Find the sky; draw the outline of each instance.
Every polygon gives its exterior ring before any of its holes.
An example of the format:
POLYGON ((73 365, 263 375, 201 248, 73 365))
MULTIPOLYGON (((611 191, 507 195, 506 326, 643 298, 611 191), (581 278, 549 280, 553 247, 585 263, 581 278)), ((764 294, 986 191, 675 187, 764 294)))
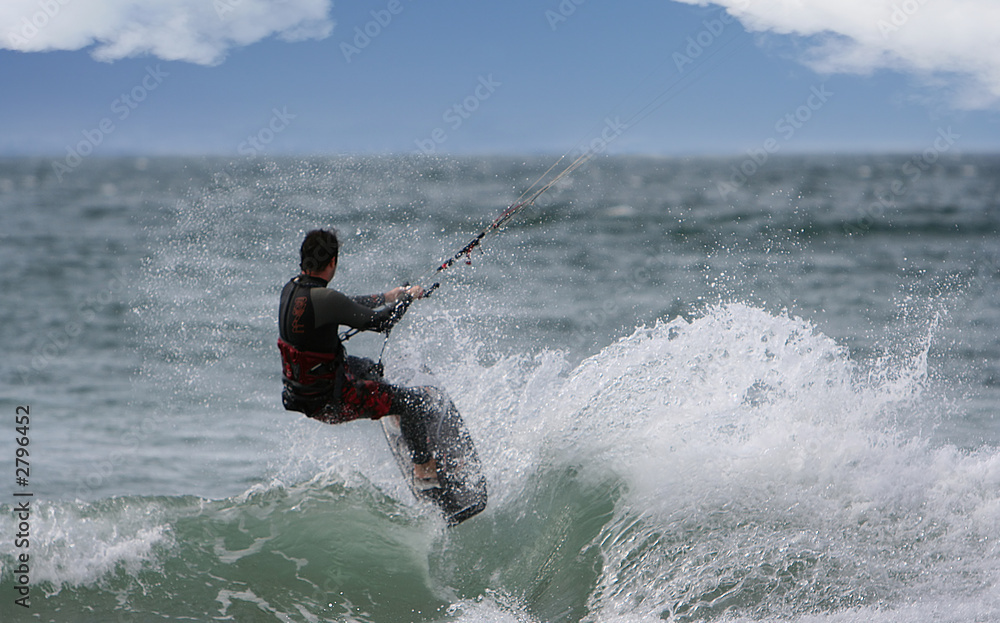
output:
POLYGON ((594 147, 600 152, 669 155, 729 155, 761 153, 918 153, 943 147, 957 153, 1000 152, 1000 2, 993 0, 511 0, 500 2, 400 0, 4 0, 0 8, 0 156, 36 156, 72 160, 73 154, 258 156, 350 154, 556 155, 594 147))

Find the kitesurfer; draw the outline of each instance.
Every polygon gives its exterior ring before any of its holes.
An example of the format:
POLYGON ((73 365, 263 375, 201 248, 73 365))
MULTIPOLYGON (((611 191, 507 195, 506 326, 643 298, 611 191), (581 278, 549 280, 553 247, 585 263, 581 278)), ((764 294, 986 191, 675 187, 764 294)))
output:
POLYGON ((340 325, 368 331, 388 331, 399 319, 412 299, 422 298, 426 292, 420 286, 398 287, 381 294, 351 297, 326 287, 337 270, 339 244, 335 231, 316 229, 308 232, 300 248, 300 274, 289 281, 282 290, 279 309, 279 346, 283 367, 283 404, 286 409, 301 412, 314 419, 331 424, 343 423, 361 418, 378 419, 391 413, 399 416, 402 433, 411 451, 415 481, 419 486, 427 488, 437 486, 435 459, 427 447, 427 416, 440 406, 427 389, 402 387, 385 383, 372 360, 347 356, 339 332, 340 325))

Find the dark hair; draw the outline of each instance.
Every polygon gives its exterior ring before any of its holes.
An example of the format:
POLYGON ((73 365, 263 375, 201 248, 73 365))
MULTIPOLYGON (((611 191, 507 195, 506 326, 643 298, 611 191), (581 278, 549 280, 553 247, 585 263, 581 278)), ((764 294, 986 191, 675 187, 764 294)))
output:
POLYGON ((339 250, 339 244, 335 230, 315 229, 307 233, 300 250, 300 267, 305 272, 310 272, 320 270, 326 267, 331 260, 337 259, 339 250))

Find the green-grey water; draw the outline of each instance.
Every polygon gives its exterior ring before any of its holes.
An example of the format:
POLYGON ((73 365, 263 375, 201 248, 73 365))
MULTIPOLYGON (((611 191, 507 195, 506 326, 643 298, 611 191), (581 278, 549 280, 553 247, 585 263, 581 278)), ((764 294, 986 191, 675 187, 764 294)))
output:
MULTIPOLYGON (((0 489, 0 612, 3 620, 84 621, 223 620, 248 621, 735 621, 980 621, 997 617, 1000 459, 997 450, 1000 242, 997 236, 1000 158, 968 155, 944 158, 914 175, 909 156, 777 157, 743 183, 724 188, 739 160, 607 157, 577 171, 443 276, 431 274, 550 165, 546 158, 322 158, 300 160, 92 159, 58 181, 46 160, 0 160, 0 217, 3 221, 3 389, 5 474, 0 489), (387 375, 397 382, 432 382, 452 395, 480 450, 492 493, 487 511, 452 530, 409 495, 375 423, 359 422, 333 427, 281 410, 275 318, 279 288, 295 271, 301 234, 315 226, 337 227, 342 239, 341 267, 332 286, 358 294, 440 279, 442 288, 413 307, 387 344, 387 375), (30 404, 30 486, 16 485, 14 412, 30 404), (15 546, 17 493, 31 490, 30 546, 15 546), (17 555, 30 552, 30 608, 17 606, 17 555)), ((353 354, 378 356, 382 337, 365 335, 349 342, 353 354)))

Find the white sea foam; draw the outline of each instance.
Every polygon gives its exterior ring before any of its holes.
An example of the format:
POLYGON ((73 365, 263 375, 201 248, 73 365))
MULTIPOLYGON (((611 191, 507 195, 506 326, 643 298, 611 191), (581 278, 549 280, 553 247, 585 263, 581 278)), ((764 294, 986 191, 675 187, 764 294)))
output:
MULTIPOLYGON (((1000 454, 987 447, 971 453, 930 441, 919 421, 933 419, 937 404, 927 385, 929 339, 902 350, 911 354, 862 366, 850 358, 848 351, 808 322, 741 304, 714 306, 694 321, 675 320, 639 330, 568 371, 560 355, 547 352, 533 360, 505 359, 486 367, 465 361, 452 372, 465 377, 463 393, 474 405, 478 440, 490 466, 494 506, 513 505, 526 494, 525 474, 573 464, 587 483, 618 477, 626 490, 599 536, 588 547, 599 547, 603 568, 587 606, 598 621, 640 621, 663 615, 745 620, 724 615, 731 608, 754 619, 811 621, 928 620, 964 621, 995 617, 999 612, 997 545, 1000 532, 1000 454)), ((496 613, 497 604, 463 604, 461 620, 475 621, 496 613)), ((530 609, 508 604, 501 611, 513 620, 531 620, 530 609)))
MULTIPOLYGON (((130 575, 156 564, 156 547, 166 546, 172 541, 168 525, 158 517, 160 507, 154 502, 118 500, 102 501, 96 504, 78 503, 38 503, 31 518, 30 561, 32 584, 46 584, 57 593, 65 586, 73 587, 93 584, 119 569, 130 575)), ((5 540, 0 554, 14 556, 21 553, 10 549, 11 544, 5 540)))
MULTIPOLYGON (((770 615, 874 603, 890 610, 930 595, 990 594, 1000 572, 994 543, 1000 538, 999 455, 990 449, 969 453, 901 433, 901 420, 925 417, 926 343, 909 359, 882 363, 877 375, 859 369, 843 349, 804 320, 771 315, 746 305, 717 306, 689 324, 680 319, 635 332, 575 369, 547 412, 557 440, 592 471, 620 473, 629 491, 599 540, 605 566, 591 605, 602 617, 715 612, 737 604, 770 615)), ((995 614, 992 597, 979 605, 995 614)))

